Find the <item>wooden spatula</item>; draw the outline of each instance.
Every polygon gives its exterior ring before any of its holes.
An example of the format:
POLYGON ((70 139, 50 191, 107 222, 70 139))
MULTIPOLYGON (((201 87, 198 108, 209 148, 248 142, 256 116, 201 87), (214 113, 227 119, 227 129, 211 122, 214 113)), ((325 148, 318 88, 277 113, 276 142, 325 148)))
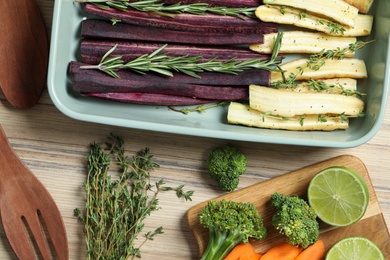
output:
POLYGON ((14 152, 0 125, 0 214, 4 229, 9 242, 18 258, 22 260, 36 259, 37 255, 44 259, 68 259, 69 257, 67 237, 62 217, 56 204, 49 192, 34 174, 21 162, 19 158, 14 152))
POLYGON ((44 23, 35 0, 0 0, 0 8, 1 12, 0 17, 1 22, 0 31, 0 87, 9 103, 16 108, 29 108, 37 103, 46 84, 47 69, 48 65, 49 45, 44 23))

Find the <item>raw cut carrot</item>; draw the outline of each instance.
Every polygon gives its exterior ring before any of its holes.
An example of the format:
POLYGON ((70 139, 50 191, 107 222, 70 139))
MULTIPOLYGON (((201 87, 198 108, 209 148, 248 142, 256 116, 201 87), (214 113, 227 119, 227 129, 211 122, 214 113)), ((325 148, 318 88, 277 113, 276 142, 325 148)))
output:
POLYGON ((289 244, 286 242, 284 242, 273 247, 266 252, 260 259, 261 260, 294 260, 303 250, 303 248, 301 247, 289 244))
POLYGON ((323 242, 320 238, 317 242, 311 245, 302 251, 294 260, 321 260, 324 258, 325 254, 325 247, 323 242))
POLYGON ((260 253, 256 253, 256 252, 253 246, 249 243, 241 243, 237 245, 236 245, 224 259, 225 260, 259 260, 261 255, 260 253))
POLYGON ((260 260, 263 254, 259 253, 255 253, 251 255, 242 256, 237 260, 260 260))

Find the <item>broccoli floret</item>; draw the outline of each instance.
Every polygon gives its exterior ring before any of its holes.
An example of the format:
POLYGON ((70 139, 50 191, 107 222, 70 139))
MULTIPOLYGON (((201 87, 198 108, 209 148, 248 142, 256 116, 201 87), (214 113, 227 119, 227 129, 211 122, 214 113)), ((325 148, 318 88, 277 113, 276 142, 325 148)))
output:
POLYGON ((200 222, 203 226, 209 230, 209 240, 207 248, 201 258, 201 260, 218 260, 222 259, 240 242, 245 243, 249 242, 249 239, 263 239, 267 234, 267 230, 263 225, 263 221, 262 217, 256 208, 252 203, 245 203, 223 200, 218 201, 210 200, 203 210, 198 215, 200 222))
POLYGON ((295 195, 285 196, 280 193, 275 193, 271 195, 271 204, 276 207, 276 212, 272 218, 272 224, 281 234, 286 236, 286 242, 293 245, 301 246, 305 248, 317 241, 319 237, 319 224, 316 219, 316 214, 313 208, 303 199, 295 195))
POLYGON ((219 147, 214 148, 209 152, 208 159, 208 166, 211 178, 215 180, 224 191, 232 191, 236 189, 239 183, 239 176, 245 173, 246 170, 247 160, 246 156, 239 149, 235 147, 231 144, 226 144, 219 147))

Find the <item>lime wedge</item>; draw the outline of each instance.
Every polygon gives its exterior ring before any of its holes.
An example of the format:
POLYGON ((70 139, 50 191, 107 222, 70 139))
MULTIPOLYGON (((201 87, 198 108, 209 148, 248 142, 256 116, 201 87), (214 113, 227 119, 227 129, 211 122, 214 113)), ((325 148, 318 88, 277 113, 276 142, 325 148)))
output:
POLYGON ((384 256, 380 249, 375 243, 368 239, 363 237, 347 237, 334 244, 328 252, 326 256, 325 260, 359 260, 363 259, 376 260, 385 260, 384 256))
POLYGON ((328 224, 334 226, 347 226, 356 222, 362 218, 367 208, 369 201, 369 195, 366 183, 358 173, 351 169, 341 166, 334 166, 325 169, 316 174, 310 182, 308 190, 308 201, 315 211, 320 220, 328 224))

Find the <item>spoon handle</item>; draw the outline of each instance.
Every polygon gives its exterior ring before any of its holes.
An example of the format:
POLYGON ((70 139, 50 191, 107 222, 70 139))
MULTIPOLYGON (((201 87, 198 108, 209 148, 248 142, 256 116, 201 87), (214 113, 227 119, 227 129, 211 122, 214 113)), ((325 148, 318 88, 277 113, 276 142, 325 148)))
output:
POLYGON ((3 129, 0 124, 0 163, 1 167, 0 172, 0 190, 2 185, 5 181, 1 181, 1 179, 9 178, 13 178, 15 175, 11 173, 13 173, 12 166, 14 166, 20 163, 19 158, 14 152, 11 145, 8 140, 3 129))

